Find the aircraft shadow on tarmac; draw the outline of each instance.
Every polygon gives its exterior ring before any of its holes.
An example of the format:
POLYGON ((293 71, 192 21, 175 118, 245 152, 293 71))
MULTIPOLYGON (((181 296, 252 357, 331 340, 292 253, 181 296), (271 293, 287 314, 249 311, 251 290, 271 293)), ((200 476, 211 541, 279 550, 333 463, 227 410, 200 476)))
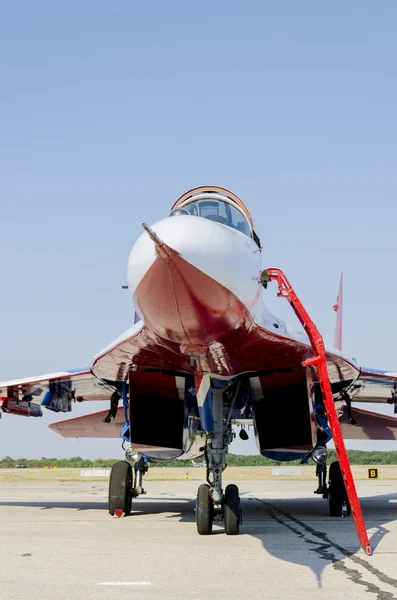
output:
MULTIPOLYGON (((313 498, 285 499, 278 500, 254 498, 242 504, 245 511, 245 532, 260 539, 265 550, 274 557, 293 563, 304 565, 310 568, 316 577, 320 588, 323 569, 329 564, 355 582, 364 587, 370 592, 379 593, 378 598, 389 598, 382 589, 364 578, 366 573, 378 579, 380 587, 385 583, 397 588, 397 579, 390 578, 371 564, 371 559, 358 552, 359 544, 352 516, 345 519, 328 516, 328 503, 317 496, 313 498), (349 558, 359 569, 346 566, 345 558, 349 558)), ((397 519, 397 493, 360 498, 373 553, 385 535, 392 533, 384 526, 397 519)))
MULTIPOLYGON (((397 586, 397 579, 392 579, 376 569, 368 558, 357 552, 358 542, 352 516, 346 519, 329 517, 327 502, 318 497, 293 499, 268 499, 256 498, 248 494, 242 494, 241 499, 243 515, 241 534, 259 538, 265 551, 276 558, 289 562, 304 565, 310 568, 316 576, 319 586, 321 586, 321 576, 325 567, 330 564, 336 569, 361 585, 367 585, 369 591, 374 591, 373 583, 366 584, 362 574, 363 568, 384 583, 397 586), (343 562, 349 557, 361 570, 349 569, 343 562)), ((397 493, 360 498, 367 527, 370 531, 371 549, 376 552, 376 548, 385 535, 391 534, 384 525, 397 519, 397 493)), ((195 523, 195 501, 166 494, 166 498, 146 499, 137 499, 133 501, 132 512, 128 519, 145 514, 152 515, 165 513, 165 519, 173 519, 188 523, 195 523)), ((107 502, 77 501, 70 502, 30 501, 22 502, 0 502, 0 506, 36 507, 45 510, 61 508, 75 510, 94 510, 107 511, 107 502)), ((214 526, 214 535, 223 533, 222 522, 214 526)))
MULTIPOLYGON (((376 592, 376 584, 365 581, 365 570, 379 581, 379 586, 383 583, 397 587, 397 579, 390 578, 371 564, 371 559, 358 552, 358 542, 353 519, 349 517, 345 519, 329 517, 327 502, 318 497, 293 499, 267 499, 257 498, 248 494, 241 494, 243 517, 241 534, 255 537, 260 540, 265 551, 276 558, 309 567, 315 575, 321 588, 321 576, 324 569, 329 564, 352 580, 362 586, 366 586, 368 591, 376 592), (359 570, 346 566, 344 560, 349 557, 357 566, 359 570)), ((395 493, 360 498, 373 552, 383 538, 390 533, 384 525, 397 519, 397 492, 395 493)), ((195 523, 195 502, 190 499, 165 494, 166 498, 146 499, 137 499, 133 501, 132 514, 127 518, 132 520, 135 516, 165 514, 165 519, 173 519, 188 523, 195 523)), ((78 510, 94 510, 107 511, 107 502, 77 501, 70 502, 30 501, 0 502, 0 506, 38 507, 43 510, 62 508, 78 510)), ((217 535, 223 533, 222 523, 214 526, 213 534, 217 535)), ((380 598, 384 592, 379 588, 380 598)))

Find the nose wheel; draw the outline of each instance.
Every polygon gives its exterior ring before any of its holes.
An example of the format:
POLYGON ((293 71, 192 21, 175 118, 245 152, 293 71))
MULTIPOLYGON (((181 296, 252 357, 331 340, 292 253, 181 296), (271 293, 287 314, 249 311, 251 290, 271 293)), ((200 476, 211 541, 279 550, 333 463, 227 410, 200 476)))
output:
POLYGON ((241 521, 241 513, 239 491, 238 487, 234 484, 230 484, 226 487, 224 499, 224 526, 226 535, 238 535, 241 521))
MULTIPOLYGON (((197 531, 199 535, 211 535, 214 520, 221 520, 222 516, 220 507, 215 508, 211 487, 207 484, 203 484, 198 488, 196 508, 196 521, 197 531)), ((241 513, 239 491, 237 486, 233 484, 229 484, 226 488, 222 505, 225 531, 226 535, 238 535, 240 530, 241 518, 241 513)))
POLYGON ((212 528, 214 516, 214 506, 212 497, 210 491, 210 487, 206 483, 199 486, 197 495, 196 516, 196 521, 197 531, 199 535, 210 535, 212 532, 212 528))

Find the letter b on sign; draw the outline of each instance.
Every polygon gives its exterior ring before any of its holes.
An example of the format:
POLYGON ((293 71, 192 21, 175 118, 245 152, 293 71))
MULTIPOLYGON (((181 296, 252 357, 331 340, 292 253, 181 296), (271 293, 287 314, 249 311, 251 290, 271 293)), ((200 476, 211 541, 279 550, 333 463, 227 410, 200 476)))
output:
POLYGON ((371 479, 377 479, 378 477, 378 469, 368 469, 368 478, 371 479))

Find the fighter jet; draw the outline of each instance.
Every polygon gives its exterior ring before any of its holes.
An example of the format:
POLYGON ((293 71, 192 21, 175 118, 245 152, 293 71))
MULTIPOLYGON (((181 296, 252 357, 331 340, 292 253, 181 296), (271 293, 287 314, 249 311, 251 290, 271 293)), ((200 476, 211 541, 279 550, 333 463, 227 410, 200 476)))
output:
POLYGON ((223 520, 226 534, 238 535, 241 519, 239 492, 234 484, 223 486, 222 475, 227 463, 228 448, 234 437, 233 425, 253 426, 259 454, 280 461, 313 459, 317 463, 318 493, 328 499, 331 516, 349 514, 353 502, 356 515, 361 515, 342 436, 355 439, 397 439, 397 419, 391 414, 397 410, 397 374, 363 368, 342 352, 341 339, 342 289, 339 296, 336 348, 324 346, 318 330, 283 272, 262 263, 262 247, 247 206, 237 195, 222 187, 206 186, 189 190, 173 204, 167 216, 153 224, 143 224, 142 233, 132 248, 128 262, 128 289, 132 299, 131 317, 135 324, 96 356, 90 368, 0 383, 2 411, 39 417, 43 407, 55 411, 71 411, 74 401, 107 400, 111 406, 105 411, 53 424, 49 427, 66 437, 122 437, 126 459, 113 465, 109 486, 109 514, 130 514, 133 498, 143 492, 142 481, 149 459, 194 459, 204 455, 207 479, 198 489, 196 517, 198 534, 210 535, 214 520, 223 520), (277 285, 280 296, 287 298, 304 327, 301 332, 270 312, 265 305, 268 285, 277 285), (357 402, 390 403, 390 415, 386 416, 354 408, 357 402), (326 479, 327 444, 333 437, 340 460, 329 467, 329 484, 326 479))

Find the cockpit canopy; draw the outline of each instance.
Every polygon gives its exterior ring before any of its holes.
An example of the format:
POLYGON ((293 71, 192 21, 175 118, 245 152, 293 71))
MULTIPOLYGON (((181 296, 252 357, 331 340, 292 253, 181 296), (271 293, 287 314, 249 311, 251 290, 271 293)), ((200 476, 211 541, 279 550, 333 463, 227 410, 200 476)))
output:
POLYGON ((199 216, 222 224, 237 230, 254 239, 260 246, 258 238, 253 230, 252 219, 248 210, 244 203, 234 194, 227 189, 213 186, 203 187, 195 188, 187 192, 176 201, 171 210, 170 216, 183 215, 188 215, 199 216))
POLYGON ((215 195, 205 194, 200 195, 199 199, 193 198, 189 201, 171 211, 170 216, 181 215, 181 214, 197 216, 211 220, 233 228, 251 237, 252 237, 251 228, 247 219, 238 209, 225 199, 220 199, 215 195))

